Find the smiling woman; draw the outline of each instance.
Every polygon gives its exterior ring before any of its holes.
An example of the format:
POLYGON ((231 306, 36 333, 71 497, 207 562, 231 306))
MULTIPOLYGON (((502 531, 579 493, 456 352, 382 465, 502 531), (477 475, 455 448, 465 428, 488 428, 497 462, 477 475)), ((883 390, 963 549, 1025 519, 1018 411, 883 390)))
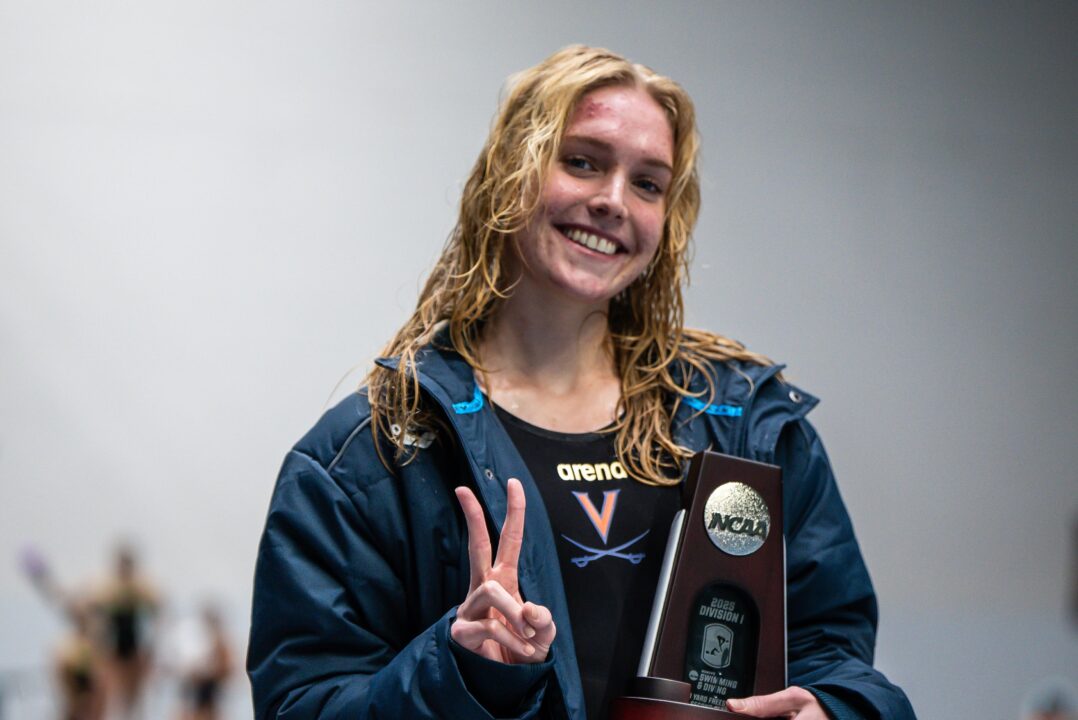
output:
POLYGON ((664 546, 688 457, 708 447, 784 468, 790 688, 772 695, 728 702, 730 708, 755 717, 912 718, 905 695, 871 667, 876 617, 874 593, 821 443, 804 416, 816 402, 784 381, 773 363, 723 336, 682 326, 682 297, 689 241, 699 208, 693 102, 678 84, 606 50, 573 46, 516 76, 463 193, 459 220, 410 317, 389 344, 363 387, 328 413, 288 455, 279 477, 259 552, 248 665, 258 717, 605 718, 610 701, 626 691, 640 653, 664 546))

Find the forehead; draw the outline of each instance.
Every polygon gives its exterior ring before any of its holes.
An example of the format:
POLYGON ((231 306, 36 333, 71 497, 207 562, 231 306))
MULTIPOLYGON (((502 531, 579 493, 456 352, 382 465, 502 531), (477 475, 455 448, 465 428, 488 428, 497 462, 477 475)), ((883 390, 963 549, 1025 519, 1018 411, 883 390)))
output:
POLYGON ((580 137, 593 138, 614 146, 618 150, 635 154, 670 165, 673 161, 673 132, 665 110, 642 88, 627 86, 612 86, 594 90, 584 95, 574 108, 565 131, 565 138, 580 137))

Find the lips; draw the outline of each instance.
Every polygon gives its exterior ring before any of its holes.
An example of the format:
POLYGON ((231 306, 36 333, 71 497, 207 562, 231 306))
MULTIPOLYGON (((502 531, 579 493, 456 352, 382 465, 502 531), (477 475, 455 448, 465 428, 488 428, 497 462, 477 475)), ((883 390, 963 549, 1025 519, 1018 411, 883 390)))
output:
POLYGON ((567 238, 576 243, 604 255, 612 256, 618 252, 619 248, 618 244, 606 238, 584 230, 575 227, 567 228, 558 228, 567 238))

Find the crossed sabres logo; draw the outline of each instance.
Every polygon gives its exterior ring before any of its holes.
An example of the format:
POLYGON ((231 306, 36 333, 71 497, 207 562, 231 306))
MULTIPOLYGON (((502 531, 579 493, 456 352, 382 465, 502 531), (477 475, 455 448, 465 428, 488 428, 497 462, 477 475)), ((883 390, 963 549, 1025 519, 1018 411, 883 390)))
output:
MULTIPOLYGON (((573 492, 585 513, 606 546, 616 507, 618 496, 621 489, 604 491, 603 496, 603 505, 601 511, 594 506, 587 492, 573 492)), ((590 547, 562 534, 563 538, 588 554, 570 558, 571 562, 581 568, 604 557, 611 557, 626 560, 636 566, 645 558, 645 553, 624 552, 646 536, 650 530, 644 532, 630 540, 614 548, 600 548, 590 547)))

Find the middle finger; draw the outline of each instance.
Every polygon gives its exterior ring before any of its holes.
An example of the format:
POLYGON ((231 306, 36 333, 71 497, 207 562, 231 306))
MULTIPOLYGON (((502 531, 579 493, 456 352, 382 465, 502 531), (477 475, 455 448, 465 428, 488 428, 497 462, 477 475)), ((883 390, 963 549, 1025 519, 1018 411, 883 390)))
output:
POLYGON ((507 485, 507 510, 500 536, 496 560, 496 564, 509 570, 515 574, 518 565, 519 555, 522 543, 526 508, 524 490, 519 480, 515 478, 509 478, 507 485))

